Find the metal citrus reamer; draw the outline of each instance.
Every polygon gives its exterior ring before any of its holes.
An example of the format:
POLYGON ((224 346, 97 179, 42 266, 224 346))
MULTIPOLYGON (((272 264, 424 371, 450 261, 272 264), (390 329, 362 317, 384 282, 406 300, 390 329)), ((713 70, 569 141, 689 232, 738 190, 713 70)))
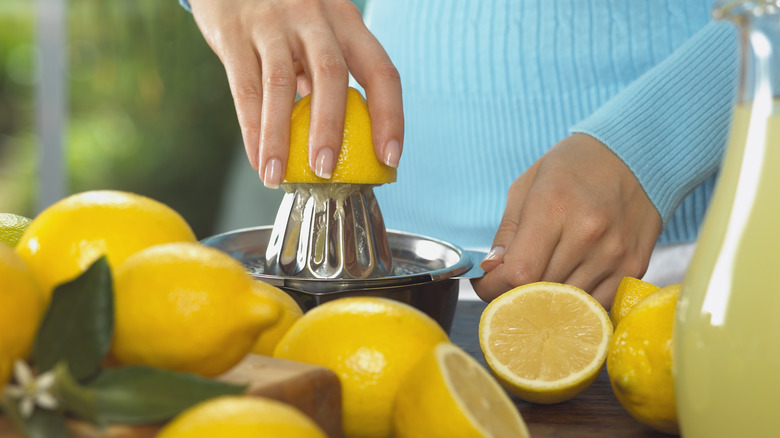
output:
POLYGON ((392 271, 392 258, 383 218, 373 191, 373 185, 363 184, 326 183, 322 184, 282 184, 286 193, 279 207, 266 252, 265 274, 308 278, 339 279, 357 279, 389 276, 392 271))

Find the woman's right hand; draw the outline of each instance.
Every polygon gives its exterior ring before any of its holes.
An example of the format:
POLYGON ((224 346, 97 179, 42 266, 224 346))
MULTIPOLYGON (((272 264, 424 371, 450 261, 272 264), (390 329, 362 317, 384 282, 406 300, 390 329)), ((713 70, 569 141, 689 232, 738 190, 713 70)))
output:
POLYGON ((309 145, 309 165, 318 176, 329 179, 341 147, 348 81, 350 72, 365 91, 372 122, 372 134, 377 156, 385 164, 397 168, 402 149, 404 128, 400 78, 397 70, 380 44, 364 25, 359 9, 350 0, 190 0, 193 15, 204 37, 225 67, 249 161, 267 187, 277 188, 284 178, 289 148, 290 120, 296 92, 302 96, 312 93, 309 145))

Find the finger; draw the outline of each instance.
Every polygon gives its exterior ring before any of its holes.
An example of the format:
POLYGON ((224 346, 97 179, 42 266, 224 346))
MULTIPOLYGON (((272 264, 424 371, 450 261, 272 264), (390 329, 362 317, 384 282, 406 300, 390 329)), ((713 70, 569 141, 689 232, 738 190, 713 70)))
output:
POLYGON ((639 247, 632 251, 631 257, 625 257, 619 265, 601 280, 596 282, 589 291, 605 308, 609 309, 613 300, 619 284, 624 277, 642 278, 647 270, 649 262, 649 255, 652 250, 652 246, 644 247, 639 247))
POLYGON ((306 31, 302 38, 310 43, 306 46, 304 58, 312 82, 311 103, 311 117, 309 139, 309 165, 316 175, 322 178, 329 179, 335 166, 342 144, 348 80, 348 72, 345 60, 334 35, 328 27, 322 25, 306 31))
POLYGON ((584 252, 584 248, 578 245, 572 245, 571 241, 562 238, 551 257, 545 271, 542 275, 541 280, 546 281, 564 283, 580 265, 583 261, 584 252))
POLYGON ((482 299, 488 301, 517 286, 541 280, 541 276, 544 272, 559 240, 560 234, 556 225, 548 223, 540 219, 529 218, 521 220, 521 225, 512 241, 506 246, 503 262, 489 272, 481 279, 474 283, 475 290, 482 299))
POLYGON ((351 28, 347 28, 339 35, 346 35, 342 42, 347 64, 353 77, 364 87, 372 123, 372 137, 377 158, 387 165, 397 169, 403 149, 404 125, 401 80, 398 71, 381 45, 360 20, 356 20, 351 28))
POLYGON ((561 282, 565 282, 580 265, 584 263, 586 259, 592 258, 593 251, 593 247, 596 243, 596 240, 602 236, 595 234, 591 235, 586 235, 580 227, 574 228, 570 226, 563 228, 560 240, 551 257, 547 267, 542 276, 543 281, 561 282))
POLYGON ((614 266, 608 266, 592 263, 586 263, 576 267, 569 277, 560 281, 563 283, 575 286, 591 294, 596 288, 599 285, 613 273, 614 273, 614 266))
POLYGON ((283 39, 279 39, 260 54, 263 63, 262 74, 262 102, 261 129, 259 143, 259 174, 265 186, 271 188, 278 188, 283 180, 289 151, 290 121, 296 93, 296 76, 290 49, 283 39))
POLYGON ((251 47, 239 44, 223 44, 220 56, 224 64, 240 127, 247 157, 252 167, 257 171, 259 167, 259 146, 262 108, 261 69, 256 55, 251 47))
POLYGON ((613 275, 606 278, 593 288, 590 293, 605 309, 610 310, 618 286, 623 276, 621 275, 613 275))
POLYGON ((607 239, 592 253, 583 259, 583 263, 576 268, 563 282, 579 287, 592 295, 609 309, 618 285, 622 278, 628 276, 636 278, 641 278, 647 268, 649 258, 645 254, 645 250, 632 245, 627 247, 614 242, 617 239, 607 239))

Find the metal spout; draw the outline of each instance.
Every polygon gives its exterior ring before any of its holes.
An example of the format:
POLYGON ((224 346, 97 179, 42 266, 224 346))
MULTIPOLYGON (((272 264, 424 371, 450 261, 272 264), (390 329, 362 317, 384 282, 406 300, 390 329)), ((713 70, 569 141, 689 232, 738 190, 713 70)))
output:
POLYGON ((382 215, 371 185, 335 184, 290 184, 282 186, 286 192, 278 211, 266 252, 266 265, 265 270, 266 274, 308 278, 337 279, 348 278, 357 279, 389 276, 392 271, 392 258, 382 215))

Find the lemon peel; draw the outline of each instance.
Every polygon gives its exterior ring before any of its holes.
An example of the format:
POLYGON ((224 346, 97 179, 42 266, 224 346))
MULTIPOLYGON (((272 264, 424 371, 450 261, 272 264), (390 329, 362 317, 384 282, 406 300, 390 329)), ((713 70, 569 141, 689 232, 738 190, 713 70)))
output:
POLYGON ((102 190, 77 193, 61 200, 46 209, 33 219, 15 249, 33 271, 43 287, 48 298, 57 285, 73 279, 86 270, 100 256, 105 255, 109 264, 113 268, 120 264, 129 256, 152 245, 181 241, 196 242, 195 234, 185 220, 175 211, 161 202, 136 194, 118 191, 102 190))
POLYGON ((657 285, 632 277, 624 277, 619 284, 610 311, 610 318, 614 327, 617 327, 621 319, 625 317, 634 306, 645 297, 661 288, 657 285))
POLYGON ((246 356, 262 330, 274 323, 279 315, 279 305, 269 297, 256 293, 253 279, 239 262, 219 250, 196 243, 179 242, 153 246, 134 254, 116 268, 114 277, 115 313, 115 333, 111 354, 122 363, 155 366, 176 371, 184 371, 210 377, 226 372, 246 356))
POLYGON ((660 289, 644 298, 625 316, 616 329, 610 345, 607 361, 607 370, 613 391, 621 404, 629 413, 640 422, 661 432, 673 434, 679 433, 676 409, 676 403, 672 373, 672 331, 677 300, 680 292, 680 284, 674 284, 660 289))
POLYGON ((344 433, 346 437, 390 437, 392 407, 398 386, 405 375, 419 359, 437 344, 449 340, 443 329, 430 317, 414 307, 394 300, 374 297, 350 297, 337 299, 320 305, 309 311, 296 321, 279 342, 274 353, 275 357, 300 361, 329 368, 339 377, 342 387, 342 409, 344 433))

